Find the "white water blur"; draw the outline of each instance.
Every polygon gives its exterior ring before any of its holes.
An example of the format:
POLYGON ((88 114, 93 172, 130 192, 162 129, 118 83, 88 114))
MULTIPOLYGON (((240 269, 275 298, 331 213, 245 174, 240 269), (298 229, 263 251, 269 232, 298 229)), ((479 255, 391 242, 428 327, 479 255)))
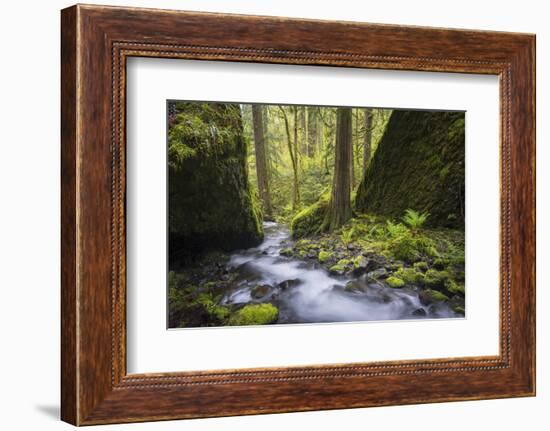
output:
POLYGON ((317 264, 279 255, 282 249, 291 245, 290 234, 286 227, 270 222, 264 223, 265 239, 258 247, 232 253, 227 267, 240 272, 239 284, 223 298, 222 302, 238 304, 252 302, 251 289, 258 285, 266 284, 275 288, 278 284, 288 280, 299 280, 299 285, 282 290, 274 289, 277 293, 272 299, 279 308, 279 323, 300 323, 406 319, 426 317, 453 317, 454 313, 444 303, 435 311, 421 304, 417 292, 411 289, 392 289, 376 283, 367 284, 365 277, 333 276, 317 264), (353 291, 345 290, 346 283, 354 279, 365 286, 364 291, 353 291))

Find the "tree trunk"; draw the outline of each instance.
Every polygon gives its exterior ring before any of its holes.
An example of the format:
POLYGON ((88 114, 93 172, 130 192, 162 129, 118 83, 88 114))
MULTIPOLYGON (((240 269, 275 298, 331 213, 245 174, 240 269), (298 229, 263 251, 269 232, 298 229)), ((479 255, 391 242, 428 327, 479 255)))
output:
POLYGON ((294 149, 294 153, 296 162, 296 166, 299 171, 300 165, 300 154, 298 140, 298 107, 294 105, 293 109, 294 117, 293 125, 294 123, 293 135, 294 149))
POLYGON ((304 138, 306 149, 306 153, 309 158, 311 156, 310 152, 309 133, 309 117, 308 108, 304 107, 303 115, 304 131, 304 138))
POLYGON ((352 149, 352 112, 351 108, 338 108, 337 113, 336 132, 335 155, 335 163, 332 190, 331 198, 329 206, 323 226, 325 230, 333 231, 344 224, 350 219, 352 214, 351 207, 351 180, 350 176, 351 172, 350 168, 352 149))
POLYGON ((372 109, 368 108, 364 109, 365 119, 365 130, 363 150, 363 176, 364 176, 369 164, 371 158, 372 140, 372 120, 373 114, 372 109))
POLYGON ((287 143, 293 171, 293 188, 292 205, 293 211, 296 211, 300 203, 300 195, 299 188, 298 171, 297 160, 295 152, 293 146, 295 149, 295 143, 292 142, 288 117, 284 108, 280 106, 278 107, 282 113, 285 125, 285 129, 287 137, 287 143))
POLYGON ((272 215, 272 211, 269 187, 267 166, 266 149, 265 135, 263 110, 261 105, 252 105, 253 126, 255 150, 257 179, 259 192, 265 216, 269 219, 272 215))

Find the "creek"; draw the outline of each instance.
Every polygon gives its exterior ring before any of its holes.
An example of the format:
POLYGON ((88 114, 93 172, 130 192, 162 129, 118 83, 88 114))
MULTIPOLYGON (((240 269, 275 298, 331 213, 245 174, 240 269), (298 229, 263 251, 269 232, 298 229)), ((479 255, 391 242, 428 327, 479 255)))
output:
POLYGON ((342 276, 332 275, 317 262, 300 260, 293 257, 287 257, 280 254, 281 250, 292 244, 290 233, 286 226, 272 222, 264 222, 264 241, 256 247, 231 253, 227 268, 238 273, 236 286, 222 298, 221 304, 240 304, 270 302, 279 308, 278 323, 302 323, 341 322, 458 317, 446 303, 423 305, 419 298, 419 289, 413 286, 406 286, 402 288, 392 288, 363 274, 359 276, 347 275, 342 276))

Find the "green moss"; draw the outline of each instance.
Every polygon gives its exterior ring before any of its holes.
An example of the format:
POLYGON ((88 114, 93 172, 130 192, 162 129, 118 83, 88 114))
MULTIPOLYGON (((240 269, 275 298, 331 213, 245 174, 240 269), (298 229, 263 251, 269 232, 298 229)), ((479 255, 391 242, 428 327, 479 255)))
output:
POLYGON ((318 261, 321 263, 323 263, 329 260, 333 255, 333 253, 331 252, 325 251, 323 250, 319 252, 318 257, 318 261))
POLYGON ((336 264, 331 267, 329 271, 336 274, 342 273, 346 271, 351 262, 349 259, 340 259, 336 264))
POLYGON ((396 271, 395 275, 403 280, 408 284, 424 284, 424 274, 412 268, 406 268, 402 267, 396 271))
POLYGON ((448 301, 449 297, 444 294, 443 293, 436 290, 428 289, 422 292, 422 293, 433 302, 439 302, 448 301))
POLYGON ((465 311, 464 307, 459 305, 456 305, 452 307, 453 311, 458 314, 465 315, 465 311))
POLYGON ((425 273, 424 279, 424 283, 427 287, 440 288, 445 287, 445 282, 451 277, 448 271, 441 271, 430 269, 425 273))
POLYGON ((448 264, 449 263, 447 258, 443 257, 439 257, 433 260, 433 267, 438 270, 441 270, 445 268, 448 264))
POLYGON ((187 257, 191 258, 206 251, 220 248, 228 250, 256 245, 263 239, 262 214, 257 197, 250 187, 246 162, 247 156, 247 143, 244 135, 240 109, 237 104, 199 103, 178 103, 174 107, 176 114, 170 121, 168 142, 169 186, 168 196, 169 257, 172 264, 181 264, 187 257))
MULTIPOLYGON (((361 255, 359 255, 352 259, 351 261, 355 269, 359 268, 363 264, 366 264, 367 262, 365 257, 361 255)), ((365 268, 366 265, 364 265, 365 268)))
POLYGON ((320 232, 321 228, 329 202, 330 196, 329 194, 324 194, 317 202, 299 212, 291 221, 291 226, 292 236, 295 238, 301 238, 307 236, 313 235, 320 232))
POLYGON ((275 323, 278 317, 278 309, 272 304, 267 303, 263 304, 248 305, 239 310, 229 318, 228 325, 234 326, 257 325, 261 325, 275 323))
POLYGON ((447 292, 451 294, 455 294, 463 296, 465 295, 465 288, 464 284, 460 284, 451 279, 448 279, 444 281, 444 286, 447 292))
POLYGON ((281 249, 279 253, 280 255, 285 256, 292 256, 293 254, 293 249, 288 247, 287 248, 281 249))
POLYGON ((221 297, 219 290, 220 287, 218 283, 212 282, 205 283, 201 286, 197 286, 191 283, 187 282, 185 274, 170 271, 168 277, 169 296, 168 300, 169 304, 169 317, 170 327, 203 327, 224 325, 230 313, 229 308, 218 304, 221 297))
POLYGON ((413 111, 394 110, 363 179, 358 188, 356 198, 356 212, 371 213, 396 218, 401 217, 406 209, 412 208, 419 212, 429 212, 430 216, 426 221, 426 226, 437 227, 464 228, 464 204, 465 130, 464 125, 465 113, 459 112, 413 111))
POLYGON ((429 268, 427 263, 423 261, 418 262, 414 263, 414 268, 425 273, 428 269, 429 268))
POLYGON ((412 263, 420 260, 426 257, 436 256, 438 253, 435 247, 435 244, 429 237, 421 235, 412 235, 410 232, 399 236, 389 242, 388 249, 393 255, 397 259, 412 263))
POLYGON ((386 283, 392 288, 400 288, 405 286, 405 281, 402 280, 402 279, 395 276, 391 276, 386 279, 386 283))

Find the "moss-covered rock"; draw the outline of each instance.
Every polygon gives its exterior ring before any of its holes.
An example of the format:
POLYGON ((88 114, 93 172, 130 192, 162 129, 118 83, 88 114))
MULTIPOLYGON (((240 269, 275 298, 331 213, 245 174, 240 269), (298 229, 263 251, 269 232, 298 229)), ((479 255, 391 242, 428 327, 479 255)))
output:
POLYGON ((348 259, 340 259, 335 265, 331 266, 329 270, 331 274, 338 275, 343 275, 349 268, 351 261, 348 259))
POLYGON ((391 276, 386 279, 386 283, 387 283, 389 287, 394 288, 400 288, 405 286, 405 281, 400 278, 396 276, 391 276))
POLYGON ((295 238, 301 238, 307 236, 313 235, 320 232, 329 202, 330 196, 329 194, 323 194, 317 202, 299 212, 291 221, 291 226, 292 236, 295 238))
POLYGON ((169 327, 192 327, 217 326, 224 325, 230 313, 230 308, 218 304, 221 295, 218 291, 224 287, 219 284, 214 282, 205 283, 200 286, 190 283, 185 274, 179 274, 170 270, 168 276, 169 318, 169 327))
POLYGON ((454 280, 450 279, 446 279, 444 283, 445 290, 451 294, 457 294, 455 295, 465 296, 465 288, 464 284, 459 283, 454 280))
POLYGON ((420 271, 425 272, 429 269, 429 264, 428 266, 427 262, 421 261, 419 262, 414 263, 414 268, 420 271))
POLYGON ((333 255, 333 252, 325 251, 323 250, 319 252, 318 256, 318 260, 320 263, 324 263, 328 261, 333 255))
POLYGON ((424 283, 427 287, 434 288, 441 288, 445 287, 445 282, 452 276, 446 271, 440 271, 433 269, 429 269, 425 274, 424 279, 424 283))
POLYGON ((436 302, 442 302, 449 301, 449 297, 442 293, 436 290, 430 289, 425 289, 420 292, 419 296, 420 302, 426 305, 436 302))
POLYGON ((169 179, 168 198, 169 254, 172 264, 180 262, 190 255, 213 249, 229 250, 257 245, 263 239, 262 220, 260 206, 250 187, 246 165, 247 145, 244 135, 240 110, 238 104, 196 103, 178 103, 173 107, 176 113, 170 120, 168 149, 169 179))
POLYGON ((395 276, 400 278, 408 284, 418 284, 422 285, 424 282, 424 274, 421 272, 413 268, 408 268, 402 267, 395 272, 395 276))
POLYGON ((456 305, 452 307, 453 311, 458 314, 465 315, 465 308, 463 306, 459 305, 456 305))
POLYGON ((269 303, 261 304, 247 305, 236 312, 229 318, 228 325, 232 326, 261 325, 275 323, 278 317, 278 308, 269 303))
POLYGON ((464 170, 465 114, 460 112, 408 111, 394 110, 371 163, 358 189, 356 197, 356 210, 398 218, 409 208, 430 214, 426 222, 426 226, 464 228, 464 170))

